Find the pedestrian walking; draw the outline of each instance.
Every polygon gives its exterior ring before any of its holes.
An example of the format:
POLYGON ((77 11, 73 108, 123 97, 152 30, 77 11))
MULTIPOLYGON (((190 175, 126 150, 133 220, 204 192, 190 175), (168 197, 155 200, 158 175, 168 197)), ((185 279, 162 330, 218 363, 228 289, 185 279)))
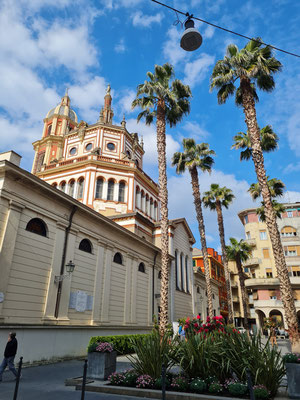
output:
POLYGON ((274 326, 271 326, 270 331, 270 342, 273 348, 274 345, 277 345, 276 330, 274 326))
POLYGON ((8 366, 9 370, 17 377, 17 371, 15 368, 14 363, 14 359, 17 352, 17 348, 18 344, 16 337, 16 333, 15 332, 11 332, 8 337, 8 341, 5 348, 4 354, 4 358, 0 366, 0 383, 2 380, 2 375, 7 366, 8 366))

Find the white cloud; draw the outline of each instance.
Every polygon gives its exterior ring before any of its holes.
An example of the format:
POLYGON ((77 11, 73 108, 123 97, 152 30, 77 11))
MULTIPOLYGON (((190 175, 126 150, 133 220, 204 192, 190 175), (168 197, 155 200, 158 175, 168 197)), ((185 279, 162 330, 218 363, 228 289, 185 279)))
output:
POLYGON ((174 65, 175 65, 182 61, 187 60, 189 59, 191 55, 185 51, 180 47, 180 40, 182 33, 175 26, 171 26, 167 32, 167 39, 163 44, 163 54, 167 61, 174 65))
MULTIPOLYGON (((244 228, 237 215, 238 212, 248 207, 256 207, 247 191, 249 187, 249 183, 244 180, 239 180, 232 174, 226 174, 218 170, 213 170, 211 175, 199 172, 199 179, 201 194, 210 189, 211 183, 217 183, 231 189, 236 197, 234 201, 230 206, 228 210, 223 210, 226 241, 231 237, 244 238, 244 228)), ((198 228, 193 200, 192 189, 190 181, 190 175, 187 171, 183 176, 173 176, 168 179, 168 183, 169 193, 175 193, 169 197, 169 218, 185 216, 193 231, 195 237, 199 237, 198 228)), ((204 216, 206 232, 212 242, 211 237, 213 237, 217 243, 219 239, 216 213, 208 210, 204 209, 204 216)), ((196 246, 201 246, 199 241, 196 246)))
POLYGON ((300 171, 300 162, 294 162, 289 164, 284 168, 283 173, 287 174, 290 173, 300 171))
POLYGON ((137 11, 131 16, 132 20, 133 26, 146 27, 148 27, 154 23, 158 23, 160 24, 163 18, 163 14, 162 13, 158 13, 154 15, 146 15, 141 12, 141 11, 137 11))
POLYGON ((114 48, 114 50, 118 53, 124 53, 126 50, 126 48, 123 37, 122 39, 120 39, 119 43, 116 44, 114 48))
POLYGON ((211 69, 210 67, 214 62, 216 57, 203 53, 199 58, 186 64, 184 70, 185 77, 184 78, 184 83, 189 85, 192 87, 202 82, 206 77, 208 73, 211 69))
POLYGON ((207 39, 211 39, 213 36, 215 32, 215 28, 210 25, 208 25, 203 34, 203 40, 207 39))
POLYGON ((283 203, 287 203, 300 202, 300 192, 294 191, 286 191, 283 196, 279 198, 279 202, 283 203))
POLYGON ((89 122, 94 122, 98 119, 100 110, 103 104, 106 91, 106 83, 104 77, 96 76, 86 83, 82 85, 74 85, 70 87, 69 91, 69 95, 74 106, 79 109, 81 115, 89 122))
POLYGON ((184 136, 187 137, 191 137, 195 139, 196 140, 200 140, 205 139, 209 136, 209 132, 207 131, 202 127, 195 121, 186 121, 182 127, 182 129, 188 134, 184 136))
MULTIPOLYGON (((144 165, 149 166, 147 167, 157 166, 157 157, 156 134, 156 128, 155 124, 148 126, 142 121, 138 124, 135 119, 129 119, 127 122, 127 129, 131 132, 138 132, 139 136, 143 136, 145 154, 144 157, 144 165)), ((167 161, 169 164, 174 153, 180 149, 180 145, 171 135, 167 133, 166 138, 167 161)))
POLYGON ((120 110, 120 113, 132 113, 133 111, 131 107, 132 102, 135 98, 136 97, 136 93, 134 90, 130 89, 127 89, 122 92, 121 97, 118 101, 117 106, 120 110))

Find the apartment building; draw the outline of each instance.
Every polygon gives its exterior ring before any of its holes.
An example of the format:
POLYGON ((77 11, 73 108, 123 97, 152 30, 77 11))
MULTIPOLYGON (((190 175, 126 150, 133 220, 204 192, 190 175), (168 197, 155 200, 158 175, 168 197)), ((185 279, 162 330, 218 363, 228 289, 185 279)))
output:
MULTIPOLYGON (((253 245, 252 257, 244 263, 244 268, 249 277, 246 281, 246 286, 249 291, 249 297, 250 311, 255 317, 258 329, 262 326, 264 318, 271 317, 276 318, 279 323, 285 327, 286 325, 282 303, 280 295, 279 284, 271 243, 266 224, 262 222, 256 213, 256 209, 252 208, 241 211, 238 215, 245 229, 245 239, 248 243, 253 245)), ((277 221, 278 226, 285 255, 295 299, 295 303, 299 320, 300 322, 300 202, 296 203, 284 203, 285 211, 277 221)))

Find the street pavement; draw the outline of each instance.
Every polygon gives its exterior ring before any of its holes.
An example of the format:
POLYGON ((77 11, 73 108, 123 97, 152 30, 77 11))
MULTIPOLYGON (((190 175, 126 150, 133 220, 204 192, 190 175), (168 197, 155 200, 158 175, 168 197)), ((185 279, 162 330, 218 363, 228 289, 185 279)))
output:
MULTIPOLYGON (((20 381, 17 400, 81 400, 81 391, 75 391, 74 386, 64 386, 65 379, 79 377, 83 375, 83 360, 73 360, 52 364, 30 367, 22 369, 22 377, 20 381)), ((5 371, 3 375, 3 380, 0 384, 0 400, 13 400, 15 381, 14 377, 10 371, 5 371)), ((136 400, 136 397, 104 394, 99 393, 85 392, 85 400, 136 400)), ((278 347, 282 354, 290 351, 290 345, 288 340, 278 339, 278 347)), ((118 357, 117 368, 118 371, 124 370, 130 368, 127 358, 123 357, 118 357)))

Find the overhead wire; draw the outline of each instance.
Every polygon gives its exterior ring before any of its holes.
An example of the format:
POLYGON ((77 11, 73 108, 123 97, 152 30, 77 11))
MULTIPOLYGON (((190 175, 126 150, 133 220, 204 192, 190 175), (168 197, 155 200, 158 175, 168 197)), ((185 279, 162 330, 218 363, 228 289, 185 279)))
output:
POLYGON ((183 15, 187 17, 191 17, 194 19, 224 31, 238 36, 249 40, 253 40, 263 45, 265 45, 273 49, 284 53, 295 57, 300 58, 300 55, 282 49, 269 44, 265 43, 261 41, 236 32, 220 26, 194 16, 194 15, 190 16, 190 14, 186 12, 186 13, 179 10, 175 8, 165 4, 157 0, 151 0, 151 1, 167 8, 174 11, 176 14, 178 13, 183 15))

